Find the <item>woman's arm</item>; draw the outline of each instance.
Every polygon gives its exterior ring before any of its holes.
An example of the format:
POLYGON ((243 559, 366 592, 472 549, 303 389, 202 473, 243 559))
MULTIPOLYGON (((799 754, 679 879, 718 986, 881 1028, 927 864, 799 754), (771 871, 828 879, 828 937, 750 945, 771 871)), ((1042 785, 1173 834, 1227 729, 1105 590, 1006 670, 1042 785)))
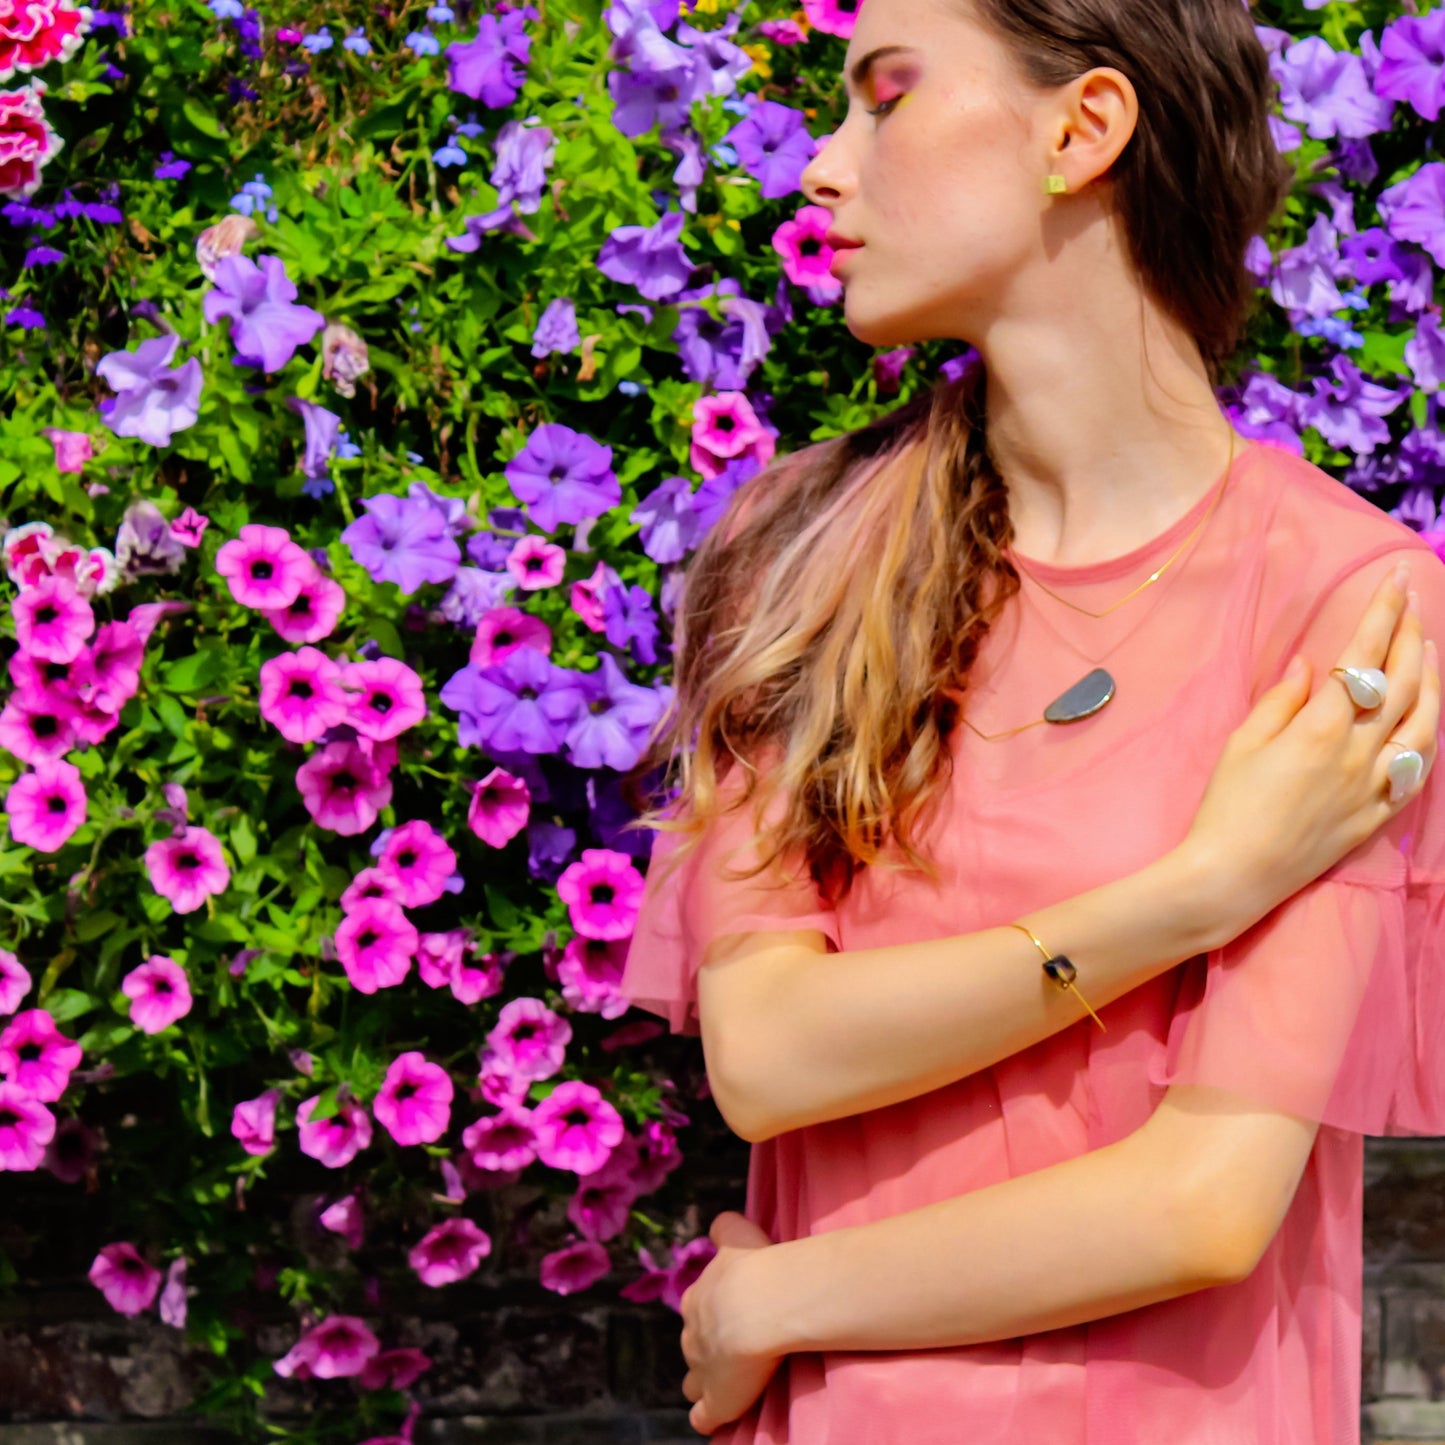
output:
MULTIPOLYGON (((1393 733, 1434 762, 1438 716, 1438 671, 1423 668, 1419 612, 1401 610, 1406 597, 1398 572, 1382 581, 1339 660, 1386 670, 1390 700, 1364 723, 1344 688, 1327 681, 1311 696, 1308 664, 1267 690, 1227 740, 1187 835, 1174 850, 1134 874, 1025 916, 1045 945, 1066 952, 1078 966, 1078 987, 1096 1010, 1184 960, 1234 939, 1366 840, 1409 802, 1383 800, 1385 742, 1393 733)), ((713 939, 698 970, 697 999, 710 1082, 724 1117, 741 1136, 756 1141, 814 1122, 836 1119, 927 1093, 1023 1050, 1087 1016, 1077 997, 1045 976, 1032 941, 1010 927, 951 938, 826 955, 821 931, 742 932, 713 939)))
MULTIPOLYGON (((719 1109, 734 1132, 753 1141, 915 1097, 972 1074, 1088 1017, 1076 996, 1043 974, 1041 953, 1024 934, 1009 927, 950 937, 828 955, 821 933, 777 932, 726 936, 711 945, 698 975, 698 999, 708 1077, 719 1109)), ((1026 915, 1028 924, 1047 946, 1065 951, 1078 967, 1078 986, 1095 1011, 1191 956, 1223 944, 1249 924, 1242 903, 1221 885, 1225 874, 1202 853, 1182 846, 1132 875, 1026 915)))

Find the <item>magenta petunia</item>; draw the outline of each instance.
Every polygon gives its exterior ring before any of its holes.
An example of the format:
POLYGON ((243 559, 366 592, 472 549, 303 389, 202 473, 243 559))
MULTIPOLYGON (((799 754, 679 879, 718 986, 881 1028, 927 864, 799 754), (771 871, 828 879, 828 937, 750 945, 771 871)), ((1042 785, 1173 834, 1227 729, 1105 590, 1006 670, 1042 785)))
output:
POLYGON ((96 624, 94 613, 88 601, 80 595, 73 583, 61 576, 47 575, 24 589, 12 600, 11 608, 15 623, 17 642, 22 650, 43 661, 65 663, 77 657, 94 631, 96 624))
POLYGON ((185 1329, 188 1293, 185 1282, 187 1263, 185 1256, 180 1256, 171 1262, 167 1270, 159 1301, 159 1312, 162 1322, 174 1328, 185 1329))
POLYGON ((223 544, 216 556, 216 572, 227 580, 233 598, 242 605, 260 610, 285 609, 295 600, 302 586, 315 571, 315 564, 307 552, 295 542, 284 528, 254 524, 241 526, 238 537, 223 544))
POLYGON ((561 581, 565 569, 566 553, 562 548, 535 534, 529 534, 519 539, 509 553, 505 565, 521 589, 530 591, 555 585, 561 581))
POLYGON ((41 1161, 40 1167, 46 1169, 62 1182, 73 1184, 85 1180, 94 1168, 100 1153, 102 1141, 100 1134, 74 1115, 55 1122, 55 1131, 41 1161))
POLYGON ((499 954, 483 954, 480 963, 470 963, 464 958, 460 959, 454 968, 448 982, 452 993, 459 1001, 469 1006, 501 992, 504 981, 504 972, 499 954))
POLYGON ((489 609, 481 618, 470 648, 469 661, 477 667, 485 667, 502 661, 519 647, 531 647, 550 658, 553 634, 546 622, 515 607, 501 606, 489 609))
MULTIPOLYGON (((357 1381, 363 1390, 390 1389, 405 1390, 431 1367, 431 1361, 421 1350, 411 1347, 399 1347, 382 1351, 368 1361, 357 1381)), ((361 1445, 374 1445, 378 1440, 387 1445, 411 1445, 411 1436, 407 1425, 421 1413, 421 1403, 412 1400, 407 1420, 403 1422, 401 1434, 396 1437, 373 1437, 372 1442, 361 1442, 361 1445)))
POLYGON ((610 1165, 581 1181, 567 1208, 568 1219, 588 1238, 599 1241, 606 1241, 621 1233, 627 1224, 632 1205, 638 1196, 636 1188, 626 1175, 612 1170, 610 1165))
POLYGON ((342 684, 342 668, 318 648, 303 646, 294 652, 283 653, 264 662, 259 669, 259 707, 261 715, 289 741, 299 743, 312 742, 346 718, 350 700, 342 684))
POLYGON ((13 952, 0 947, 0 1014, 13 1014, 28 992, 32 984, 31 975, 13 952))
POLYGON ((442 897, 447 879, 455 872, 457 864, 456 854, 447 842, 424 820, 411 820, 392 830, 378 859, 377 868, 397 884, 402 906, 421 907, 442 897))
POLYGON ((536 1134, 538 1159, 551 1167, 570 1170, 580 1175, 588 1175, 602 1168, 626 1133, 621 1116, 593 1085, 574 1079, 561 1084, 533 1110, 533 1126, 536 1134))
POLYGON ((373 1113, 400 1146, 435 1142, 448 1128, 454 1086, 449 1074, 439 1065, 427 1061, 421 1051, 402 1052, 389 1066, 384 1082, 373 1103, 373 1113))
POLYGON ((88 1277, 102 1292, 114 1310, 126 1316, 137 1316, 154 1302, 162 1282, 162 1272, 146 1262, 131 1243, 121 1242, 101 1247, 88 1272, 88 1277))
POLYGON ((350 663, 343 669, 342 684, 349 694, 346 720, 361 736, 380 741, 390 740, 422 721, 428 715, 421 678, 412 668, 395 658, 381 657, 374 660, 350 663))
POLYGON ((231 1126, 232 1135, 240 1142, 245 1152, 252 1155, 263 1156, 273 1151, 276 1109, 281 1097, 280 1090, 272 1088, 252 1099, 237 1103, 234 1108, 231 1126))
POLYGON ((342 1100, 331 1117, 312 1122, 311 1117, 320 1096, 314 1096, 300 1103, 296 1112, 300 1151, 330 1168, 339 1168, 350 1162, 360 1150, 368 1146, 372 1137, 372 1122, 365 1108, 353 1100, 342 1100))
POLYGON ((553 1292, 564 1295, 588 1288, 610 1270, 610 1261, 606 1250, 594 1241, 584 1240, 544 1256, 540 1263, 540 1278, 543 1285, 553 1292))
POLYGON ((55 1136, 57 1125, 53 1114, 45 1105, 20 1086, 9 1082, 0 1082, 0 1171, 29 1172, 39 1168, 45 1156, 47 1146, 55 1136))
POLYGON ((434 1288, 463 1279, 475 1272, 482 1260, 492 1252, 491 1238, 469 1218, 455 1217, 444 1221, 432 1229, 409 1251, 408 1262, 424 1284, 434 1288))
POLYGON ((12 838, 42 852, 54 852, 67 841, 86 819, 88 803, 79 768, 63 759, 40 759, 30 772, 21 775, 6 792, 5 802, 12 838))
MULTIPOLYGON (((80 711, 72 698, 59 696, 54 692, 23 686, 15 691, 0 710, 0 747, 22 761, 37 765, 44 761, 58 760, 75 746, 79 737, 80 711)), ((25 671, 23 662, 15 671, 25 671)))
POLYGON ((223 857, 219 840, 205 828, 190 825, 179 836, 159 840, 145 849, 145 864, 156 891, 169 900, 177 913, 190 913, 201 907, 209 897, 225 892, 230 882, 230 870, 223 857))
POLYGON ((487 1042, 502 1064, 515 1076, 533 1081, 550 1078, 563 1064, 567 1044, 571 1041, 572 1029, 567 1020, 547 1007, 541 999, 529 996, 510 1000, 499 1012, 497 1023, 487 1035, 487 1042))
POLYGON ((125 621, 110 621, 100 627, 93 641, 75 661, 73 676, 76 696, 84 707, 108 714, 117 714, 138 690, 145 643, 138 630, 125 621))
POLYGON ((530 789, 525 780, 514 776, 500 767, 495 767, 474 785, 466 822, 475 835, 490 846, 500 848, 524 829, 530 814, 530 789))
POLYGON ((0 1072, 8 1081, 39 1101, 48 1103, 59 1099, 64 1093, 72 1073, 81 1060, 82 1052, 80 1045, 61 1033, 49 1011, 41 1007, 18 1012, 0 1034, 0 1072))
POLYGON ((172 520, 169 525, 170 534, 187 547, 194 548, 199 546, 210 519, 205 515, 198 512, 192 507, 187 506, 178 517, 172 520))
POLYGON ((340 585, 313 566, 291 603, 285 607, 259 609, 283 640, 293 643, 314 643, 331 635, 345 606, 346 594, 340 585))
POLYGON ((380 745, 370 750, 358 741, 339 740, 326 745, 299 767, 295 779, 307 810, 318 825, 344 836, 356 835, 372 826, 381 808, 389 805, 393 789, 389 774, 394 756, 394 745, 380 745))
POLYGON ((305 1380, 313 1378, 342 1378, 358 1375, 380 1350, 380 1342, 371 1330, 358 1318, 333 1314, 305 1332, 286 1355, 273 1362, 273 1369, 279 1375, 305 1380))
POLYGON ((568 906, 572 925, 584 938, 619 939, 631 936, 646 883, 628 855, 610 849, 583 849, 580 859, 562 872, 556 884, 558 894, 568 906))
POLYGON ((577 1012, 593 1013, 607 1019, 618 1017, 630 1007, 629 1000, 619 991, 627 950, 625 941, 590 938, 577 936, 567 942, 557 963, 557 977, 566 1003, 577 1012))
POLYGON ((461 962, 465 951, 470 945, 470 932, 464 928, 421 934, 418 951, 418 969, 422 982, 429 988, 438 989, 448 985, 461 962))
POLYGON ((721 475, 727 462, 744 456, 765 465, 775 454, 776 439, 757 416, 748 398, 741 392, 731 391, 698 398, 694 404, 690 464, 708 480, 721 475))
POLYGON ((131 1019, 146 1034, 159 1033, 190 1012, 193 1002, 186 973, 173 959, 164 955, 151 955, 145 963, 132 970, 121 981, 122 992, 131 999, 131 1019))
POLYGON ((834 297, 842 295, 842 283, 832 276, 828 269, 835 253, 825 240, 832 223, 832 213, 824 207, 810 205, 799 208, 793 219, 782 223, 774 232, 771 245, 783 261, 783 270, 790 281, 801 287, 815 288, 834 297))
POLYGON ((851 37, 864 0, 803 0, 803 8, 809 25, 820 32, 846 39, 851 37))
POLYGON ((343 912, 351 913, 366 899, 382 899, 399 904, 403 902, 397 881, 377 867, 367 867, 358 872, 343 892, 339 901, 343 912))
POLYGON ((359 992, 368 994, 399 985, 409 973, 418 944, 418 931, 396 902, 380 898, 368 898, 360 901, 353 910, 344 916, 335 934, 336 952, 354 988, 359 992))
POLYGON ((476 1167, 489 1171, 507 1171, 523 1168, 536 1159, 536 1139, 529 1110, 519 1105, 502 1105, 497 1114, 479 1119, 462 1131, 462 1144, 476 1167))
POLYGON ((362 1207, 356 1194, 348 1194, 324 1210, 319 1216, 319 1223, 328 1230, 341 1235, 350 1249, 359 1249, 364 1239, 364 1224, 362 1207))

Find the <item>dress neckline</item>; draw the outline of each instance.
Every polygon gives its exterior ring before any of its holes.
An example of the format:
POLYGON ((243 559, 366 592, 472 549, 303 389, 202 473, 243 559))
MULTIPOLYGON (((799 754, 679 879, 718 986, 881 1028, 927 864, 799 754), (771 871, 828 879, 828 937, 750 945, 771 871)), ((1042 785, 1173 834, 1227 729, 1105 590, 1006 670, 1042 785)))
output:
POLYGON ((1237 445, 1233 463, 1190 509, 1166 530, 1126 553, 1094 563, 1079 565, 1064 565, 1042 562, 1019 553, 1011 547, 1004 550, 1006 557, 1025 566, 1031 575, 1048 583, 1069 583, 1082 584, 1105 581, 1126 574, 1167 546, 1181 542, 1203 517, 1219 493, 1247 460, 1260 450, 1258 442, 1249 441, 1243 446, 1237 445))

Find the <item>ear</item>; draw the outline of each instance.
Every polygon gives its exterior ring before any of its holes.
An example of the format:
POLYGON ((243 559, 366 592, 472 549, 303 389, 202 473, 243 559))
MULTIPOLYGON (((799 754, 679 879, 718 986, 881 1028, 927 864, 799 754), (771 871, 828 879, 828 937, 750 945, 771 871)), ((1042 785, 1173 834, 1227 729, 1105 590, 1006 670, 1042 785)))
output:
POLYGON ((1054 150, 1045 158, 1050 169, 1066 175, 1069 193, 1076 193, 1096 179, 1104 178, 1136 129, 1139 111, 1137 94, 1129 78, 1113 67, 1096 67, 1060 89, 1058 114, 1053 122, 1054 150))

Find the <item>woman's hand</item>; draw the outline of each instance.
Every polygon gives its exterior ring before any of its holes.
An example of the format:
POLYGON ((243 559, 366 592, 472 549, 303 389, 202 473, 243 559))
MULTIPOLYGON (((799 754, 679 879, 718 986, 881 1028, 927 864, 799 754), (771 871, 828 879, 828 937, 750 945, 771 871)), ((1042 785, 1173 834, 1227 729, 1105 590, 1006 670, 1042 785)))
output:
POLYGON ((1389 801, 1387 766, 1400 751, 1387 741, 1421 753, 1426 777, 1435 762, 1440 722, 1440 671, 1434 648, 1426 649, 1417 610, 1407 605, 1407 588, 1393 574, 1380 584, 1337 665, 1383 669, 1388 680, 1386 701, 1375 711, 1359 711, 1341 681, 1333 677, 1311 697, 1311 666, 1306 658, 1259 699, 1251 713, 1228 738, 1182 848, 1206 859, 1212 876, 1224 875, 1223 889, 1236 925, 1242 912, 1247 927, 1334 865, 1408 805, 1423 784, 1398 802, 1389 801))
POLYGON ((695 1403, 688 1419, 693 1429, 706 1436, 745 1413, 760 1396, 783 1357, 760 1343, 759 1293, 749 1285, 763 1251, 773 1243, 769 1235, 742 1215, 728 1210, 715 1218, 709 1236, 719 1251, 681 1298, 683 1353, 689 1369, 682 1386, 685 1397, 695 1403))

